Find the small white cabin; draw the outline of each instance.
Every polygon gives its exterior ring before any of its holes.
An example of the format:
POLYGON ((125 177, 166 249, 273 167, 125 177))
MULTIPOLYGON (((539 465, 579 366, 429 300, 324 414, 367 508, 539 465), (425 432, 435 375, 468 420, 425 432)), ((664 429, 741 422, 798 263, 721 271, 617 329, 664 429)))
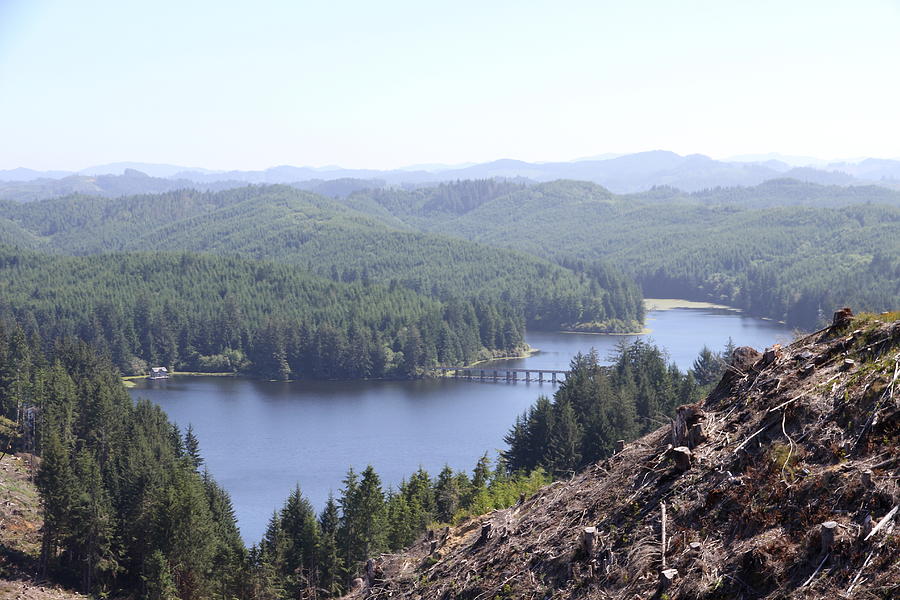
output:
POLYGON ((153 367, 148 377, 150 379, 167 379, 170 375, 166 367, 153 367))

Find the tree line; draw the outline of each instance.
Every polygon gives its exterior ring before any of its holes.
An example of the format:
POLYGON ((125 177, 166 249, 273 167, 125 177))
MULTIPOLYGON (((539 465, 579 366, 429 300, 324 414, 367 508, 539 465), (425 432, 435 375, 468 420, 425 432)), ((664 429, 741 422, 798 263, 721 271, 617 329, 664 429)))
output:
POLYGON ((182 370, 210 372, 241 372, 269 378, 354 378, 415 376, 428 366, 462 364, 494 356, 520 353, 524 347, 524 317, 520 310, 492 298, 434 300, 401 286, 384 286, 369 282, 334 282, 284 264, 184 253, 111 254, 92 257, 64 257, 0 249, 0 316, 15 319, 28 331, 44 339, 75 337, 93 345, 125 373, 144 373, 148 366, 164 365, 182 370))
MULTIPOLYGON (((611 294, 585 272, 576 273, 548 260, 443 235, 421 232, 379 207, 336 200, 284 186, 253 186, 214 193, 191 190, 118 198, 76 196, 23 204, 0 201, 5 218, 0 220, 0 242, 30 250, 80 255, 114 252, 180 251, 233 256, 291 264, 318 276, 345 283, 364 282, 406 288, 437 300, 485 298, 509 304, 522 313, 530 328, 560 328, 585 323, 604 331, 638 331, 641 294, 634 282, 607 267, 606 280, 630 292, 611 294)), ((504 190, 520 189, 497 182, 461 183, 443 187, 438 200, 474 195, 485 200, 504 190)))
POLYGON ((703 347, 692 368, 685 372, 666 360, 665 354, 657 347, 640 339, 630 344, 620 343, 614 352, 611 366, 602 365, 596 352, 575 355, 566 378, 551 399, 542 396, 519 418, 504 438, 508 447, 502 455, 510 471, 528 472, 539 467, 556 477, 567 475, 613 454, 617 440, 630 440, 650 432, 667 423, 677 406, 699 400, 705 390, 720 378, 733 348, 730 341, 721 354, 703 347))
POLYGON ((486 454, 476 464, 471 476, 445 466, 435 478, 421 468, 401 483, 397 489, 385 489, 377 472, 369 465, 359 474, 351 468, 346 475, 339 498, 329 497, 323 509, 317 514, 298 486, 289 496, 281 509, 272 515, 262 540, 248 550, 249 586, 253 598, 312 598, 318 595, 337 596, 346 592, 353 578, 363 574, 363 566, 367 559, 384 552, 402 550, 415 542, 427 529, 458 522, 466 517, 513 505, 523 494, 527 496, 551 481, 543 470, 537 469, 527 473, 510 473, 501 460, 493 467, 486 454))

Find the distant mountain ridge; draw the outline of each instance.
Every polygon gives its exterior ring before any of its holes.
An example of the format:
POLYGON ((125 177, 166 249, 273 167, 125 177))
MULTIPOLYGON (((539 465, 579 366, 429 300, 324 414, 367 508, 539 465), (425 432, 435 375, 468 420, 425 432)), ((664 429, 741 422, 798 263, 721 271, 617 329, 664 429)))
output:
MULTIPOLYGON (((699 154, 683 156, 663 149, 624 155, 605 154, 569 161, 540 163, 509 159, 457 166, 429 164, 389 170, 365 169, 347 169, 339 167, 302 167, 282 165, 262 170, 246 170, 218 171, 172 165, 123 162, 86 168, 78 172, 42 171, 20 168, 0 172, 0 198, 12 198, 11 183, 36 185, 39 180, 45 189, 53 187, 52 181, 68 180, 73 177, 122 176, 137 171, 154 178, 178 182, 173 184, 155 184, 157 188, 169 190, 187 186, 203 189, 221 189, 242 184, 295 184, 314 180, 325 181, 355 179, 384 181, 384 185, 419 185, 459 180, 500 178, 544 182, 561 179, 584 180, 602 185, 615 193, 632 193, 645 191, 655 186, 672 186, 688 193, 718 187, 753 186, 772 179, 788 177, 811 183, 850 185, 875 183, 900 188, 900 160, 868 158, 855 162, 828 162, 808 157, 797 157, 774 154, 737 156, 729 160, 718 160, 699 154)), ((128 189, 126 193, 146 193, 148 189, 128 189)))

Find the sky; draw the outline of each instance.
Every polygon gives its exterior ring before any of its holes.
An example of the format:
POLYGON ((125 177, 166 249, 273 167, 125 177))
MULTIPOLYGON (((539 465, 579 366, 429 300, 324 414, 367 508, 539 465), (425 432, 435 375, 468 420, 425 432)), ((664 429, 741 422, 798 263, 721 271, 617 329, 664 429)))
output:
POLYGON ((503 158, 544 161, 660 149, 724 158, 739 154, 776 152, 830 159, 866 156, 900 158, 900 0, 810 1, 528 1, 278 1, 0 0, 0 168, 73 169, 119 161, 162 163, 217 169, 259 169, 281 164, 385 169, 415 164, 480 162, 503 158))

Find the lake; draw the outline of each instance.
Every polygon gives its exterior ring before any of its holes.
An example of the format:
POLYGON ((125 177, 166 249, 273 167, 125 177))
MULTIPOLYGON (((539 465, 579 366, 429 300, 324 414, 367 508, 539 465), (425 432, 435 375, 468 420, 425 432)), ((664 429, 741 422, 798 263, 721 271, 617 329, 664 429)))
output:
MULTIPOLYGON (((164 381, 137 380, 132 396, 147 398, 159 404, 182 429, 192 423, 208 468, 220 484, 231 494, 242 535, 249 544, 260 540, 269 519, 297 483, 316 508, 321 509, 330 491, 337 496, 348 466, 360 471, 371 463, 382 477, 385 489, 422 466, 435 476, 446 463, 453 468, 470 470, 486 450, 492 457, 503 447, 502 439, 514 421, 540 394, 551 395, 556 387, 550 383, 485 382, 444 379, 404 381, 317 381, 271 382, 228 377, 181 376, 164 381)), ((677 308, 649 311, 646 326, 652 331, 642 337, 664 348, 679 367, 687 370, 703 345, 719 351, 731 337, 735 344, 760 348, 792 339, 791 333, 784 325, 717 308, 677 308)), ((486 364, 522 368, 566 369, 573 355, 595 348, 604 359, 620 340, 632 340, 637 336, 528 332, 526 341, 541 352, 527 358, 498 361, 486 364)))

